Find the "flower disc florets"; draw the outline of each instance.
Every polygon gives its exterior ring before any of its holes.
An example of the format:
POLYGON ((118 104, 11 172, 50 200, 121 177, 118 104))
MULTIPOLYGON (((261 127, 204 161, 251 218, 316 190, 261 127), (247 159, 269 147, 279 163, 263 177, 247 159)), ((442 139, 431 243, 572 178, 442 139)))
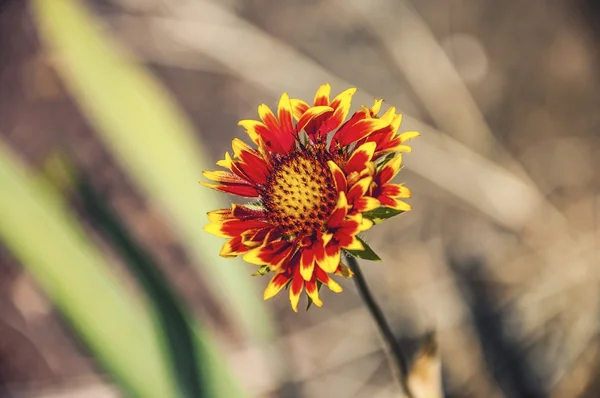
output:
POLYGON ((263 294, 266 300, 288 285, 291 305, 296 312, 301 291, 305 288, 310 301, 321 307, 319 288, 323 283, 337 293, 342 289, 329 275, 334 273, 348 278, 353 274, 341 261, 341 252, 371 259, 378 258, 357 235, 374 224, 410 209, 409 205, 398 199, 410 197, 410 191, 402 185, 389 183, 401 168, 401 152, 411 151, 404 141, 418 136, 416 132, 397 134, 401 119, 393 106, 379 118, 378 113, 383 102, 379 100, 370 108, 363 107, 346 120, 355 89, 348 89, 329 101, 330 85, 322 85, 316 94, 313 106, 283 94, 278 105, 277 116, 263 103, 258 110, 261 121, 245 120, 240 122, 254 143, 255 149, 238 139, 233 140, 233 158, 228 152, 218 164, 230 171, 204 172, 205 176, 219 184, 203 184, 216 190, 255 199, 253 203, 215 211, 208 213, 210 223, 205 230, 228 239, 219 253, 227 258, 242 255, 245 261, 260 266, 258 274, 275 273, 263 294))
POLYGON ((327 161, 331 157, 323 145, 312 146, 298 148, 277 160, 273 166, 273 171, 267 178, 267 182, 259 188, 259 194, 268 220, 274 225, 278 225, 283 235, 288 238, 300 236, 309 236, 318 231, 323 231, 326 226, 325 222, 329 217, 337 201, 337 194, 330 188, 334 183, 327 161))

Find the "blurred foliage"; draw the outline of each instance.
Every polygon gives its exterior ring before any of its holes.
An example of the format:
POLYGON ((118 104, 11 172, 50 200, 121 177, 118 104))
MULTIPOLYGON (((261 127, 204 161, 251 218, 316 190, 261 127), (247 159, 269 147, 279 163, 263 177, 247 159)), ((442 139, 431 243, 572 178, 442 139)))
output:
MULTIPOLYGON (((0 200, 0 235, 9 248, 38 281, 53 302, 65 315, 97 359, 131 395, 143 397, 243 397, 243 393, 227 368, 210 338, 191 317, 154 260, 133 238, 114 212, 87 182, 58 157, 47 168, 54 183, 63 192, 77 192, 93 222, 120 255, 145 292, 147 303, 143 308, 124 291, 111 274, 99 251, 86 237, 83 229, 69 212, 64 202, 46 180, 28 176, 9 151, 0 147, 0 184, 4 190, 0 200)), ((198 264, 215 280, 216 290, 229 292, 224 303, 233 319, 239 320, 241 329, 261 341, 271 334, 270 323, 245 274, 230 273, 213 250, 215 239, 202 231, 206 211, 220 207, 215 199, 195 184, 204 167, 204 155, 187 120, 168 95, 143 68, 139 67, 100 31, 95 28, 95 23, 77 1, 57 1, 38 0, 31 4, 40 29, 58 60, 59 71, 81 107, 137 184, 161 204, 183 242, 195 256, 198 264)))
POLYGON ((28 175, 9 150, 0 145, 0 182, 3 192, 0 196, 0 238, 29 271, 51 299, 77 331, 94 355, 132 395, 147 397, 177 397, 172 373, 168 368, 163 346, 157 326, 149 317, 143 307, 124 292, 93 243, 89 241, 82 227, 70 214, 64 203, 53 188, 43 181, 28 175))
POLYGON ((137 243, 110 206, 103 201, 94 188, 83 175, 77 173, 64 161, 59 160, 51 163, 64 171, 61 175, 71 175, 69 187, 81 198, 84 210, 90 217, 95 227, 99 229, 120 255, 131 272, 142 286, 147 296, 148 301, 152 304, 156 312, 159 324, 162 328, 174 370, 174 375, 183 396, 188 397, 199 397, 206 396, 203 390, 206 386, 199 376, 201 375, 196 355, 195 338, 189 316, 186 312, 164 274, 149 253, 137 243))
POLYGON ((201 271, 212 280, 213 292, 222 295, 222 302, 235 322, 239 322, 240 331, 260 340, 266 340, 272 333, 271 322, 260 299, 261 295, 254 291, 246 272, 231 272, 232 267, 240 266, 235 261, 220 258, 214 248, 223 244, 220 238, 204 233, 203 227, 207 222, 206 213, 221 206, 214 193, 200 188, 197 183, 202 171, 213 167, 197 139, 191 124, 163 87, 141 66, 137 65, 127 52, 97 27, 97 23, 78 1, 68 0, 57 2, 50 0, 35 0, 33 9, 42 34, 55 58, 58 71, 83 112, 136 185, 161 206, 169 219, 182 244, 195 259, 201 271))

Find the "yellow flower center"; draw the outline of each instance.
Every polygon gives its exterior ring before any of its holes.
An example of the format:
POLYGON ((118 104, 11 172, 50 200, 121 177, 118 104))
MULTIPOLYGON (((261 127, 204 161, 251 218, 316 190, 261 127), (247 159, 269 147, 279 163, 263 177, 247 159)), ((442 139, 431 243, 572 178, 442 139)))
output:
POLYGON ((327 164, 328 156, 326 148, 314 147, 296 150, 278 161, 264 188, 260 194, 270 222, 280 227, 286 236, 309 236, 321 229, 327 221, 336 203, 337 197, 332 175, 327 164))

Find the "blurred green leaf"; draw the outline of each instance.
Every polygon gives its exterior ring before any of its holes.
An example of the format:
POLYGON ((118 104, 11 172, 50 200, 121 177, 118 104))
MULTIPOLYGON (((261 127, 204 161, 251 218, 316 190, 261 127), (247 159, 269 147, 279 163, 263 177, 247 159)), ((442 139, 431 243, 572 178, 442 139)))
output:
MULTIPOLYGON (((208 211, 223 207, 215 193, 200 187, 197 183, 203 170, 215 168, 208 160, 212 158, 203 151, 188 120, 170 97, 169 93, 142 67, 138 66, 127 52, 97 27, 97 22, 79 2, 74 0, 33 0, 33 13, 37 20, 41 35, 51 50, 59 73, 82 110, 135 183, 156 203, 161 206, 188 252, 193 256, 205 275, 212 279, 213 294, 220 296, 233 321, 240 322, 241 330, 262 341, 268 340, 273 333, 271 321, 264 310, 260 293, 256 292, 239 260, 223 259, 217 255, 224 241, 203 231, 208 211)), ((198 97, 211 94, 199 92, 198 97)))
POLYGON ((364 217, 370 219, 375 224, 379 224, 384 221, 390 218, 400 214, 404 212, 403 210, 398 210, 388 207, 382 206, 378 208, 364 213, 363 214, 364 217))
POLYGON ((364 240, 357 236, 357 239, 361 242, 364 247, 364 250, 344 250, 349 254, 354 257, 367 260, 374 261, 381 261, 381 259, 370 247, 364 240))
POLYGON ((154 305, 160 325, 162 326, 174 370, 174 377, 178 382, 182 396, 191 398, 212 397, 227 397, 232 395, 225 391, 210 391, 210 380, 201 380, 201 375, 198 359, 202 362, 202 358, 197 357, 195 336, 190 322, 191 318, 168 282, 167 278, 149 253, 137 243, 114 212, 98 195, 92 186, 83 178, 76 176, 74 182, 77 193, 81 196, 84 208, 92 220, 121 256, 131 271, 142 285, 150 302, 154 305))
POLYGON ((215 348, 210 336, 200 332, 200 327, 194 321, 188 310, 169 283, 167 276, 163 273, 150 253, 137 242, 114 211, 88 182, 88 178, 73 166, 64 153, 56 152, 45 161, 44 176, 66 193, 77 194, 81 201, 82 208, 95 226, 105 237, 120 255, 145 291, 149 301, 153 304, 168 347, 171 361, 182 396, 191 398, 212 397, 241 397, 245 395, 215 348))
POLYGON ((140 304, 123 291, 120 285, 110 272, 101 255, 89 240, 80 225, 69 213, 55 191, 41 180, 28 175, 9 150, 0 142, 0 221, 0 238, 28 270, 53 302, 77 331, 94 355, 123 387, 133 396, 162 398, 178 396, 155 324, 140 304))

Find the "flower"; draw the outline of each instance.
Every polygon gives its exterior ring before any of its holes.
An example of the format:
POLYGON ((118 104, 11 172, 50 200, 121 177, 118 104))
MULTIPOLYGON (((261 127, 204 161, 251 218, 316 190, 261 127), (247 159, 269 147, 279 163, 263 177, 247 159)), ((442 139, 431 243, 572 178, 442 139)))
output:
POLYGON ((284 93, 280 98, 276 116, 265 103, 258 107, 259 120, 243 120, 239 122, 255 145, 249 145, 237 138, 232 140, 233 156, 228 153, 216 164, 228 170, 204 172, 204 176, 218 184, 201 183, 206 186, 223 192, 254 199, 252 203, 234 204, 229 208, 208 212, 209 224, 204 228, 208 232, 227 239, 220 252, 222 257, 235 257, 241 255, 246 262, 260 266, 257 274, 275 273, 264 291, 264 299, 271 298, 287 286, 292 307, 296 312, 302 290, 306 290, 310 302, 320 307, 319 287, 325 285, 334 292, 341 292, 341 286, 333 280, 332 273, 351 278, 352 272, 342 262, 342 253, 370 259, 379 259, 358 235, 385 219, 409 210, 410 206, 400 199, 411 197, 409 188, 390 182, 401 168, 401 153, 412 151, 404 142, 417 136, 416 132, 397 134, 402 119, 392 106, 379 118, 382 100, 376 100, 371 108, 363 107, 346 120, 356 88, 346 90, 329 101, 330 86, 326 84, 318 89, 312 106, 300 99, 291 99, 284 93))

